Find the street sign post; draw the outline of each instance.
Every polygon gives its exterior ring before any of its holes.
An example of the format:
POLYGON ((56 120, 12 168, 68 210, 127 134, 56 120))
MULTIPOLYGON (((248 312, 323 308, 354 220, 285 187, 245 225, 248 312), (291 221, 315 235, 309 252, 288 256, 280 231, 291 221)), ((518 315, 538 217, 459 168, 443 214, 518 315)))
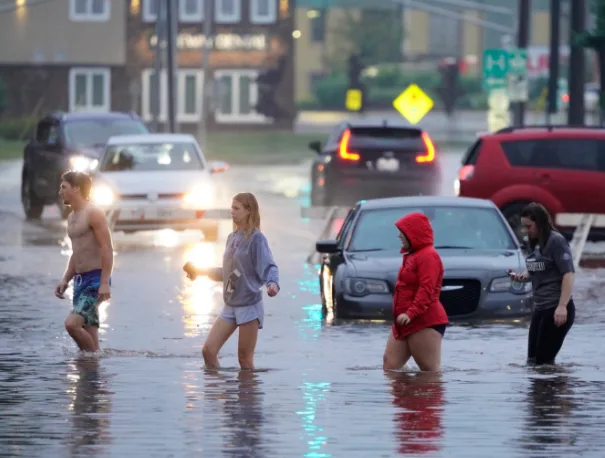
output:
POLYGON ((508 82, 509 98, 511 102, 524 102, 528 100, 527 60, 527 51, 524 49, 514 49, 509 51, 508 58, 508 82))
POLYGON ((417 84, 410 84, 393 102, 393 106, 406 120, 412 124, 416 124, 430 112, 434 105, 433 101, 417 84))
POLYGON ((488 90, 505 88, 507 85, 507 76, 509 69, 509 54, 507 50, 501 49, 486 49, 483 54, 483 73, 485 85, 488 90))

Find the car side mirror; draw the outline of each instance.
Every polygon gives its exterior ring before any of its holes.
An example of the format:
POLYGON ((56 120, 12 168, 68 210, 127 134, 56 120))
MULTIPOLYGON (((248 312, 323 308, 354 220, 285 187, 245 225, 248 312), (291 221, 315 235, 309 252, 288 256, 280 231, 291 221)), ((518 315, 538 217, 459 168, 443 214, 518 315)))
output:
POLYGON ((313 141, 309 143, 309 149, 310 149, 318 153, 318 154, 321 153, 321 142, 319 141, 313 141))
POLYGON ((227 163, 223 161, 213 161, 209 163, 210 172, 213 174, 217 173, 221 173, 227 171, 229 167, 228 163, 227 163))
POLYGON ((338 240, 322 240, 316 242, 316 251, 319 253, 329 254, 336 253, 340 251, 338 247, 338 240))

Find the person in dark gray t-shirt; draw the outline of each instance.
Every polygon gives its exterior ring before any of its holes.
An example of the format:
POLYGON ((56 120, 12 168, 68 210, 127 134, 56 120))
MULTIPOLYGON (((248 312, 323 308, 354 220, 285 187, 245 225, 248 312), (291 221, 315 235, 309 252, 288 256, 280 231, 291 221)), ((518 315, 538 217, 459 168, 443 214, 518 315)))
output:
POLYGON ((567 334, 575 319, 575 307, 572 297, 575 268, 569 243, 554 227, 548 211, 541 204, 531 203, 521 212, 521 222, 527 232, 530 252, 526 260, 527 271, 520 273, 510 273, 513 280, 525 282, 532 281, 534 312, 530 326, 528 342, 528 361, 537 364, 553 364, 567 334))

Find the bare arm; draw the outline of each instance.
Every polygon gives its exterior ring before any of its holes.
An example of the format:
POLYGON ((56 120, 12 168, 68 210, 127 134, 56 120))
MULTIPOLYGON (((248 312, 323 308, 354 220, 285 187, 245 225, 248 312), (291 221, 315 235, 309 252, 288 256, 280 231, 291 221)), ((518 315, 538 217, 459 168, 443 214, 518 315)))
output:
POLYGON ((562 280, 562 287, 560 299, 557 307, 566 307, 569 302, 570 302, 573 290, 574 280, 574 272, 568 272, 563 275, 562 280))
POLYGON ((76 273, 75 264, 74 259, 72 254, 69 259, 68 264, 64 273, 62 279, 63 282, 68 283, 72 280, 76 273))
POLYGON ((112 273, 113 265, 113 248, 111 235, 105 214, 100 209, 94 208, 90 214, 90 225, 99 246, 101 261, 101 285, 108 285, 112 273))

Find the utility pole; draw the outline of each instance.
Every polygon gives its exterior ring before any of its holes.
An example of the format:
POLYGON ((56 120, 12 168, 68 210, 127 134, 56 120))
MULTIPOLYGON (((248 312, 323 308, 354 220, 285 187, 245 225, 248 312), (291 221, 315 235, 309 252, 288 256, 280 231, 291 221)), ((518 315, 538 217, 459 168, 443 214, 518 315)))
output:
POLYGON ((159 119, 161 112, 162 101, 161 76, 165 60, 166 36, 165 32, 166 16, 166 2, 157 2, 158 7, 157 10, 155 32, 156 36, 156 40, 154 56, 154 72, 151 81, 151 100, 150 100, 152 119, 152 129, 155 133, 159 131, 159 119))
MULTIPOLYGON (((518 22, 517 45, 518 49, 523 50, 527 49, 529 42, 529 37, 531 17, 531 0, 519 0, 518 9, 518 22)), ((513 121, 513 125, 518 126, 523 126, 525 119, 525 102, 514 102, 513 121)))
POLYGON ((561 0, 550 0, 550 28, 551 32, 550 41, 549 66, 548 97, 548 103, 546 115, 547 120, 547 124, 550 124, 551 115, 558 112, 558 100, 559 96, 558 91, 559 69, 560 63, 560 26, 561 4, 561 0))
POLYGON ((575 42, 575 36, 582 35, 585 33, 586 12, 586 0, 573 0, 571 3, 570 26, 570 34, 571 36, 568 81, 569 91, 568 124, 573 125, 584 125, 585 112, 584 95, 585 73, 585 59, 584 48, 579 44, 575 42))
POLYGON ((167 46, 167 86, 168 128, 168 132, 173 133, 177 132, 178 128, 176 121, 177 102, 176 79, 178 72, 176 61, 176 41, 178 24, 177 19, 177 0, 166 0, 166 24, 167 46))
POLYGON ((201 68, 202 72, 201 97, 202 103, 200 111, 200 119, 198 129, 198 140, 203 152, 207 155, 208 145, 207 137, 208 127, 208 121, 210 109, 212 77, 209 67, 209 57, 213 45, 214 39, 212 31, 212 2, 209 0, 204 0, 204 21, 203 26, 204 46, 202 50, 201 68))

